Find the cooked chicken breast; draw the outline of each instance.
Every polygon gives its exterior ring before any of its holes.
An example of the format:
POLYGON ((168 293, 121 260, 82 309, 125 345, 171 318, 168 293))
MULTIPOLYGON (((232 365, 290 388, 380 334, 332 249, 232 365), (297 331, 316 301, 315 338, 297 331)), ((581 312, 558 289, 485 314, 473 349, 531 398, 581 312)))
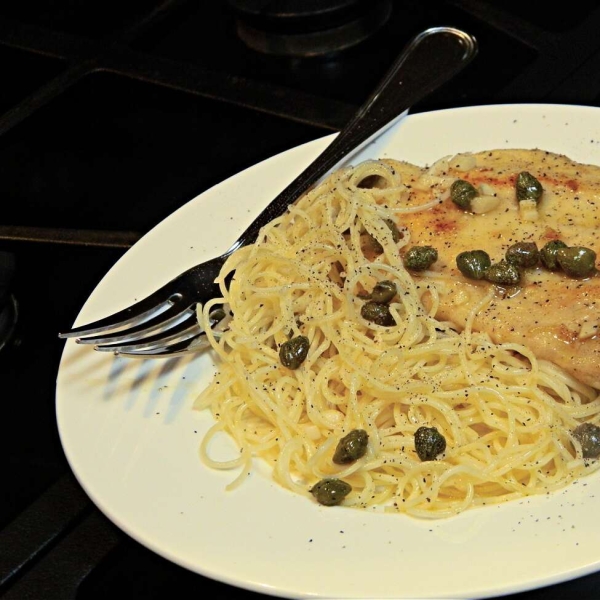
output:
POLYGON ((569 246, 583 246, 600 254, 600 167, 577 163, 565 156, 539 150, 516 149, 465 154, 441 160, 428 169, 397 161, 386 161, 402 174, 404 183, 410 187, 409 204, 418 205, 439 197, 441 202, 432 209, 405 216, 402 224, 408 228, 411 239, 405 250, 414 245, 430 245, 438 250, 438 259, 430 270, 414 276, 435 280, 442 294, 437 317, 463 327, 473 308, 493 288, 495 292, 492 302, 477 314, 472 328, 487 332, 496 343, 515 342, 529 347, 539 359, 551 361, 582 382, 600 389, 600 277, 597 271, 585 277, 573 277, 560 270, 552 271, 541 265, 524 269, 519 284, 504 286, 465 277, 457 267, 456 258, 460 252, 479 249, 487 252, 494 264, 505 258, 506 250, 516 242, 535 242, 540 250, 549 240, 561 240, 569 246), (449 196, 450 185, 457 179, 467 180, 479 191, 479 198, 474 209, 481 214, 459 208, 449 196), (517 174, 527 171, 541 183, 544 191, 539 202, 518 202, 515 189, 517 174))

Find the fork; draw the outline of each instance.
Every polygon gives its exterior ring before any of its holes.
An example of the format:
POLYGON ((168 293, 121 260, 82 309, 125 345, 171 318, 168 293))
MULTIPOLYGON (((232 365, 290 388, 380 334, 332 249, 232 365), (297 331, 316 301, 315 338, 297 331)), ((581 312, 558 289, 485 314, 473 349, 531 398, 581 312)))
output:
MULTIPOLYGON (((325 175, 340 167, 351 155, 384 132, 416 103, 448 81, 465 67, 477 54, 477 41, 470 34, 452 27, 432 27, 415 36, 405 48, 363 105, 319 156, 267 206, 229 249, 221 255, 190 268, 145 298, 126 308, 99 320, 58 334, 60 338, 76 338, 77 343, 94 345, 95 350, 111 352, 130 357, 169 357, 188 352, 196 352, 208 347, 206 335, 198 323, 195 308, 220 295, 219 287, 214 282, 226 259, 239 248, 254 242, 263 226, 286 211, 289 206, 325 175)), ((231 314, 226 305, 210 314, 210 326, 217 336, 227 329, 231 314)))

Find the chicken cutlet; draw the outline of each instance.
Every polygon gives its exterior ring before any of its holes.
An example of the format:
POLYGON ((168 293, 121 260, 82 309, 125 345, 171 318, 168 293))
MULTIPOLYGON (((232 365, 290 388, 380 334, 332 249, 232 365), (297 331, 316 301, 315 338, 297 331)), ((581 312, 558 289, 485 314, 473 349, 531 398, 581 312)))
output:
POLYGON ((403 252, 413 246, 433 246, 439 257, 427 271, 413 273, 417 279, 434 282, 441 295, 436 318, 454 323, 457 328, 463 328, 474 308, 493 289, 495 293, 490 303, 477 313, 473 323, 473 330, 487 332, 495 343, 517 343, 529 347, 539 360, 550 361, 584 384, 600 389, 600 278, 595 260, 600 251, 600 166, 576 163, 566 156, 537 149, 500 149, 489 151, 463 154, 441 159, 428 169, 400 161, 385 159, 401 176, 410 191, 407 202, 413 206, 429 203, 436 197, 441 200, 432 208, 403 217, 402 225, 408 229, 410 239, 403 252), (485 251, 493 264, 504 262, 507 250, 516 243, 534 243, 539 250, 552 240, 559 240, 569 247, 583 247, 591 250, 592 270, 584 275, 567 274, 564 269, 551 270, 538 261, 535 266, 521 269, 519 283, 500 284, 464 275, 456 264, 459 253, 477 250, 485 251), (471 207, 459 206, 450 194, 452 183, 458 180, 469 183, 478 192, 471 207), (517 176, 523 172, 541 185, 541 198, 517 200, 517 176))

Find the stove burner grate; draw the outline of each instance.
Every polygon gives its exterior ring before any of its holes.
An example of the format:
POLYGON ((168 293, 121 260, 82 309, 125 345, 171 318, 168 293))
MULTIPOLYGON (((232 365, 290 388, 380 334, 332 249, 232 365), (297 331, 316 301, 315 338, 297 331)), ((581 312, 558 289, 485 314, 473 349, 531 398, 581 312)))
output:
POLYGON ((287 0, 283 2, 274 3, 261 0, 230 0, 229 4, 236 17, 237 34, 249 48, 262 53, 293 57, 305 57, 330 55, 357 45, 374 35, 389 19, 392 9, 391 0, 327 0, 315 1, 287 0))

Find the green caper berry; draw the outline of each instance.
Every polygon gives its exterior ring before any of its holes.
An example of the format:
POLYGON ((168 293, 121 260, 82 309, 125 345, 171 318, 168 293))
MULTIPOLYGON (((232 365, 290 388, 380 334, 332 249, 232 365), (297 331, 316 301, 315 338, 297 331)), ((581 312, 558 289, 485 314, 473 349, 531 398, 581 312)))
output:
POLYGON ((556 259, 562 270, 569 276, 578 278, 583 277, 587 277, 593 274, 596 269, 596 253, 591 249, 584 247, 576 247, 559 248, 556 253, 556 259))
POLYGON ((225 318, 226 314, 225 310, 222 308, 217 308, 209 314, 209 317, 211 325, 213 325, 220 322, 221 320, 225 318))
POLYGON ((348 483, 339 479, 331 478, 327 478, 321 480, 310 489, 310 492, 320 504, 327 506, 333 506, 341 503, 345 497, 349 494, 352 488, 348 483))
MULTIPOLYGON (((396 243, 402 238, 402 235, 394 221, 390 219, 384 219, 384 223, 388 226, 392 236, 393 242, 396 243)), ((372 250, 380 255, 383 251, 383 247, 380 243, 375 237, 368 233, 368 243, 372 250)))
POLYGON ((486 272, 485 278, 492 283, 503 285, 515 285, 519 283, 521 277, 521 273, 518 267, 504 260, 498 263, 491 265, 486 272))
POLYGON ((541 183, 532 175, 528 171, 524 171, 519 173, 516 180, 516 193, 518 201, 531 200, 539 201, 543 193, 543 189, 541 183))
POLYGON ((522 268, 534 267, 538 264, 540 257, 539 251, 535 242, 519 242, 510 246, 507 250, 505 256, 508 262, 522 268))
POLYGON ((438 253, 436 249, 430 246, 414 246, 406 252, 404 259, 404 264, 409 270, 420 271, 428 269, 438 258, 438 253))
POLYGON ((446 449, 446 441, 443 435, 434 427, 429 427, 421 426, 416 431, 414 436, 415 440, 415 449, 421 461, 431 461, 436 459, 436 457, 446 449))
POLYGON ((366 453, 368 441, 368 435, 366 431, 361 429, 357 429, 351 431, 339 441, 333 456, 333 462, 337 464, 345 464, 353 462, 362 457, 366 453))
POLYGON ((380 282, 375 285, 371 294, 370 299, 378 303, 388 303, 393 299, 397 292, 396 284, 393 281, 385 280, 380 282))
POLYGON ((450 198, 455 204, 464 210, 471 210, 471 202, 478 194, 478 192, 472 184, 465 180, 457 179, 452 184, 450 190, 450 198))
POLYGON ((580 442, 582 450, 582 454, 584 458, 598 458, 600 455, 600 427, 597 426, 590 423, 583 423, 575 428, 572 433, 575 438, 580 442))
POLYGON ((456 258, 456 263, 458 268, 464 276, 473 279, 479 280, 484 278, 488 269, 491 265, 491 260, 488 254, 482 250, 474 250, 472 251, 465 251, 458 254, 456 258))
POLYGON ((369 301, 362 306, 361 311, 361 316, 366 320, 382 326, 392 326, 396 324, 387 304, 380 303, 372 301, 369 301))
POLYGON ((567 244, 560 240, 551 240, 543 246, 540 252, 540 257, 543 265, 550 270, 557 270, 560 266, 557 261, 556 254, 557 250, 561 248, 568 248, 567 244))
POLYGON ((308 354, 310 343, 306 336, 297 336, 282 344, 279 351, 280 360, 283 366, 292 369, 297 369, 305 360, 308 354))
POLYGON ((391 219, 384 219, 385 224, 387 225, 391 232, 394 243, 397 243, 402 237, 402 235, 397 226, 395 222, 391 219))

